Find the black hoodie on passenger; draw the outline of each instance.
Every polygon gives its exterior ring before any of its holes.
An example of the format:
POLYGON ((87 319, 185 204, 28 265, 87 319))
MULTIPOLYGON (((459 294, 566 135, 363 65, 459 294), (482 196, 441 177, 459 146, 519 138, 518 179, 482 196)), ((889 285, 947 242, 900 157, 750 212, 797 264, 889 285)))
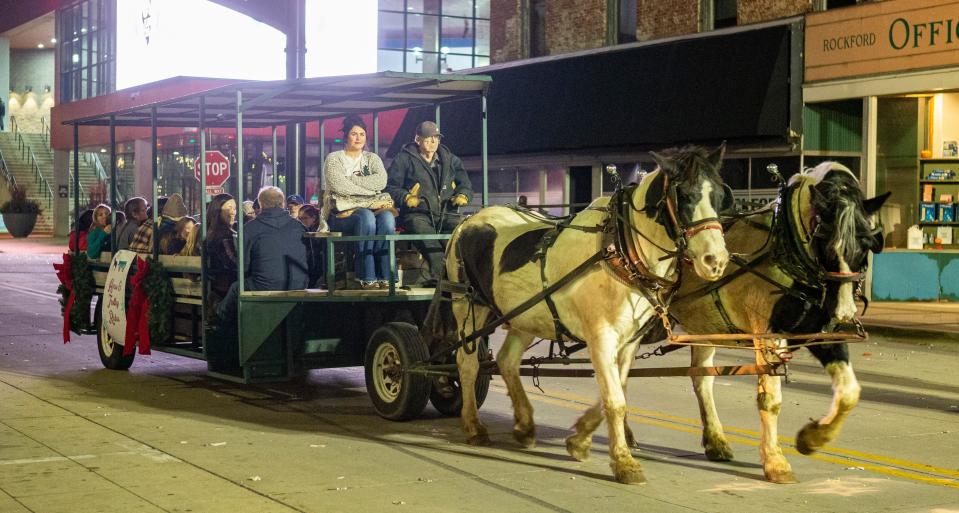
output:
POLYGON ((431 210, 439 214, 454 195, 463 194, 469 201, 472 197, 472 186, 461 160, 444 145, 440 145, 433 159, 439 159, 439 176, 420 154, 417 143, 408 143, 394 158, 388 170, 388 179, 386 190, 392 197, 395 205, 402 214, 418 212, 425 213, 431 210), (419 195, 427 200, 421 200, 419 207, 411 209, 406 206, 405 199, 416 183, 420 184, 419 195))
POLYGON ((305 244, 303 236, 305 229, 301 222, 291 217, 284 209, 278 208, 265 209, 253 220, 244 225, 244 254, 247 283, 251 290, 297 290, 307 288, 309 278, 305 244))

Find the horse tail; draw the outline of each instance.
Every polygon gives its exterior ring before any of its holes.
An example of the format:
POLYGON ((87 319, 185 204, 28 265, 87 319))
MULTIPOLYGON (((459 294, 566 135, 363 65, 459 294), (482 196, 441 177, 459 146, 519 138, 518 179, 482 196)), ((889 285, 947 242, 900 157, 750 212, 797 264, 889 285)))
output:
POLYGON ((430 348, 435 348, 446 342, 454 342, 456 335, 456 321, 452 306, 453 297, 451 292, 443 291, 441 286, 442 282, 462 283, 465 279, 458 264, 456 268, 450 269, 448 261, 450 250, 456 257, 456 261, 460 261, 458 248, 462 226, 468 222, 468 220, 455 228, 447 246, 447 264, 443 270, 441 283, 437 284, 434 294, 421 328, 420 333, 422 338, 430 348))

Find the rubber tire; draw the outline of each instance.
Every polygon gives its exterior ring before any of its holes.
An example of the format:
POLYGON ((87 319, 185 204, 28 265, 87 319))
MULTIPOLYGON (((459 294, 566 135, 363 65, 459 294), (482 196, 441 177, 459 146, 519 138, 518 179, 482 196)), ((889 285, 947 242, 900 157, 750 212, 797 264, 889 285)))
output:
MULTIPOLYGON (((452 417, 461 415, 463 403, 461 389, 458 377, 450 381, 455 393, 452 398, 440 394, 436 388, 436 379, 432 380, 432 385, 430 391, 430 402, 437 411, 444 416, 452 417)), ((481 408, 488 394, 492 376, 488 374, 479 374, 475 384, 475 393, 477 409, 481 408)), ((488 341, 485 337, 478 342, 477 346, 480 362, 489 360, 488 341)), ((449 363, 456 363, 455 351, 450 354, 449 363)))
POLYGON ((419 417, 427 405, 433 381, 425 375, 413 374, 406 374, 401 377, 395 397, 382 397, 377 389, 374 373, 375 368, 374 361, 379 351, 395 351, 399 365, 403 366, 426 361, 429 357, 428 349, 422 340, 416 327, 412 324, 397 322, 390 322, 377 329, 371 336, 367 346, 364 362, 366 386, 375 410, 380 416, 389 420, 402 421, 419 417))
POLYGON ((135 353, 127 357, 123 356, 123 345, 115 343, 112 339, 105 331, 102 319, 102 310, 103 295, 97 297, 97 303, 94 314, 97 337, 97 347, 101 362, 105 368, 113 370, 128 370, 134 361, 135 353))

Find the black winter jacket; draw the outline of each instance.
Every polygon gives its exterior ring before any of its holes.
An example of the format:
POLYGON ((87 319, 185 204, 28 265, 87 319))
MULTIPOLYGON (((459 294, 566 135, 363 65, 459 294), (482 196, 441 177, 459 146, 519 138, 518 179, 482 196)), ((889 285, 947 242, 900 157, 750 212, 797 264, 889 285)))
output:
POLYGON ((432 211, 436 213, 440 213, 454 195, 463 194, 469 201, 472 197, 472 186, 461 160, 450 151, 446 146, 440 145, 435 158, 439 158, 441 163, 441 172, 438 178, 430 165, 421 157, 417 144, 409 142, 393 160, 387 172, 388 178, 386 189, 393 199, 395 206, 399 209, 401 214, 432 211), (409 209, 405 203, 405 198, 416 183, 420 184, 419 195, 425 198, 416 209, 409 209))
POLYGON ((302 223, 290 216, 285 210, 278 208, 265 209, 253 220, 244 225, 244 253, 247 281, 251 290, 295 290, 308 288, 308 266, 303 236, 305 229, 302 223))

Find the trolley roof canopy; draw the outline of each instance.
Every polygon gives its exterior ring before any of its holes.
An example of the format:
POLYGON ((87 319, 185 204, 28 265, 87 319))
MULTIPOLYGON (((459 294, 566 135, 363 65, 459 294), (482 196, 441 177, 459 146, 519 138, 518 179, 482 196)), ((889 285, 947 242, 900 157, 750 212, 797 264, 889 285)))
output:
POLYGON ((492 78, 485 75, 449 75, 404 73, 387 71, 373 74, 310 78, 294 80, 242 82, 180 97, 98 115, 67 120, 64 124, 86 126, 110 126, 112 117, 114 126, 152 126, 152 111, 156 108, 156 127, 200 127, 200 107, 203 103, 203 127, 233 128, 237 127, 237 110, 238 92, 242 98, 240 110, 244 127, 258 128, 316 121, 323 119, 439 104, 477 97, 486 91, 492 78))

